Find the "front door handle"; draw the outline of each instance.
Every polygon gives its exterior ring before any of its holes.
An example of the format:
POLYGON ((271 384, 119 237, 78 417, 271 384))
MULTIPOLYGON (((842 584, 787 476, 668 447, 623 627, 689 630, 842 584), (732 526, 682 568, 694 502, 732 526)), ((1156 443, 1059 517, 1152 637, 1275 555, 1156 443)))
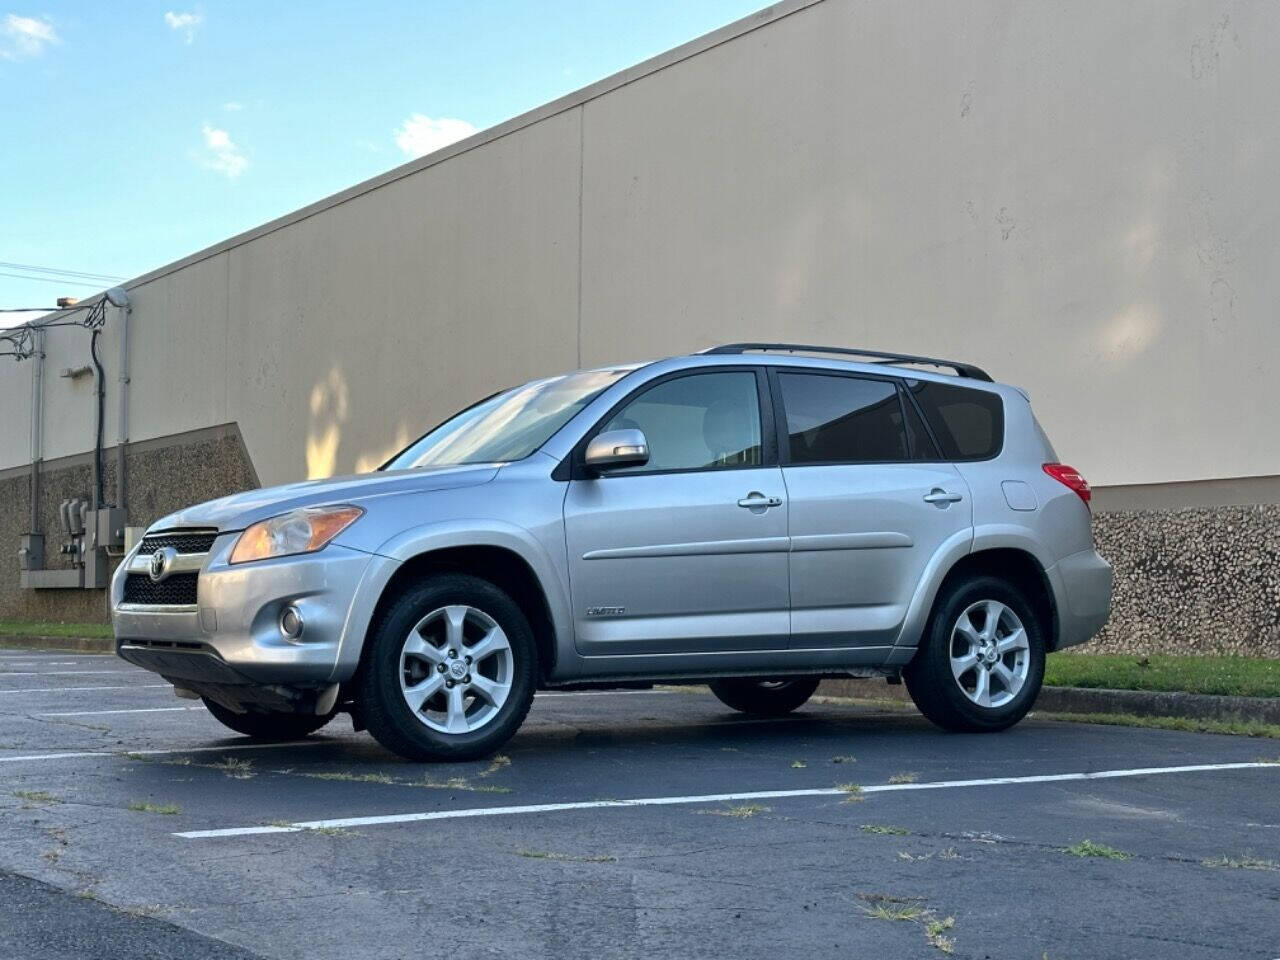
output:
POLYGON ((949 492, 939 488, 933 488, 931 492, 922 498, 926 503, 937 504, 947 504, 961 501, 963 496, 959 493, 949 492))
POLYGON ((783 502, 782 498, 774 496, 766 496, 756 491, 752 491, 744 498, 737 501, 739 507, 750 509, 761 509, 780 506, 783 502))

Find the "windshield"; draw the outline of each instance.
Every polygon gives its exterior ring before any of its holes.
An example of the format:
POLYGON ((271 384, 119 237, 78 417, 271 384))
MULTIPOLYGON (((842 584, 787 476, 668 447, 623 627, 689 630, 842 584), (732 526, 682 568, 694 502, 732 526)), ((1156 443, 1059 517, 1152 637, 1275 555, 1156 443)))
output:
POLYGON ((419 467, 515 461, 529 456, 601 392, 629 372, 630 367, 580 372, 534 381, 494 395, 464 410, 431 431, 391 459, 382 469, 393 470, 419 467))

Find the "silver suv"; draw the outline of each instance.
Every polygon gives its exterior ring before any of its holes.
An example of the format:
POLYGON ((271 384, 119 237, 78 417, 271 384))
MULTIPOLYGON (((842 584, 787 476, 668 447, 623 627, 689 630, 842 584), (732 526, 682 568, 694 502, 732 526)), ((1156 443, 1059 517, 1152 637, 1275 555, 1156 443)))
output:
POLYGON ((707 681, 720 701, 740 711, 776 716, 802 706, 824 676, 901 678, 924 715, 948 730, 989 731, 1007 728, 1027 714, 1041 687, 1046 653, 1089 640, 1109 616, 1112 569, 1093 549, 1088 483, 1058 459, 1023 394, 968 364, 870 351, 753 342, 639 365, 614 366, 537 380, 485 398, 425 434, 374 473, 249 491, 183 510, 156 522, 113 577, 111 600, 119 655, 170 680, 180 697, 199 698, 225 726, 253 737, 291 739, 315 731, 341 710, 390 750, 413 760, 462 760, 490 753, 514 734, 538 689, 707 681))

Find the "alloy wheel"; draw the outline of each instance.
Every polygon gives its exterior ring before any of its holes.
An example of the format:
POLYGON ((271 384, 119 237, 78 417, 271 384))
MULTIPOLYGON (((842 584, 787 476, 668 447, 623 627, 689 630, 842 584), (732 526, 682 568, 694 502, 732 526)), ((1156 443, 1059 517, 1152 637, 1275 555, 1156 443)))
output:
POLYGON ((1015 698, 1027 680, 1030 668, 1030 649, 1026 631, 1019 617, 1009 606, 994 600, 982 600, 971 605, 963 611, 953 627, 949 649, 952 674, 957 685, 970 701, 983 708, 997 708, 1005 706, 1015 698))
POLYGON ((399 674, 401 690, 408 708, 421 723, 436 731, 448 734, 464 734, 477 731, 494 719, 510 695, 516 668, 510 644, 500 625, 481 609, 465 605, 450 605, 431 611, 417 623, 402 645, 399 674))

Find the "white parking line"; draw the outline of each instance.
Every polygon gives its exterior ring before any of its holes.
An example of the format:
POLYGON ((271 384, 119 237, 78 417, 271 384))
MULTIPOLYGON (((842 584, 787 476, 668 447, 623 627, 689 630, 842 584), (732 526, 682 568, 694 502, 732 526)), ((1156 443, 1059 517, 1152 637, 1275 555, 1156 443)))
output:
POLYGON ((37 688, 6 690, 0 688, 0 695, 35 693, 50 693, 75 692, 105 690, 161 689, 171 688, 171 684, 134 684, 115 686, 100 685, 96 686, 76 687, 37 688))
POLYGON ((67 717, 100 716, 122 714, 193 711, 206 711, 204 706, 179 706, 177 707, 121 709, 90 711, 56 712, 36 713, 36 717, 67 717))
POLYGON ((14 671, 0 670, 0 678, 6 677, 31 676, 66 676, 89 675, 105 675, 109 674, 120 675, 136 675, 138 671, 132 670, 89 670, 41 672, 27 671, 14 671))
POLYGON ((2 665, 25 668, 36 666, 75 666, 79 661, 56 661, 34 660, 4 660, 2 665))
MULTIPOLYGON (((717 803, 722 802, 820 796, 839 796, 846 792, 837 787, 791 790, 757 791, 707 795, 642 798, 626 800, 605 800, 477 808, 329 819, 294 823, 287 826, 251 826, 181 832, 173 835, 187 839, 201 839, 265 834, 302 832, 309 829, 348 828, 423 821, 530 814, 591 809, 717 803)), ((861 794, 1106 779, 1200 772, 1268 768, 1280 771, 1280 765, 1263 762, 1246 762, 1116 770, 902 784, 883 784, 862 787, 861 794)))
POLYGON ((131 756, 151 756, 178 755, 192 753, 214 753, 234 751, 331 745, 333 741, 321 739, 264 743, 227 744, 229 745, 158 749, 144 749, 118 752, 104 751, 92 751, 68 752, 8 757, 0 757, 0 763, 54 760, 89 757, 106 757, 127 758, 131 756))

